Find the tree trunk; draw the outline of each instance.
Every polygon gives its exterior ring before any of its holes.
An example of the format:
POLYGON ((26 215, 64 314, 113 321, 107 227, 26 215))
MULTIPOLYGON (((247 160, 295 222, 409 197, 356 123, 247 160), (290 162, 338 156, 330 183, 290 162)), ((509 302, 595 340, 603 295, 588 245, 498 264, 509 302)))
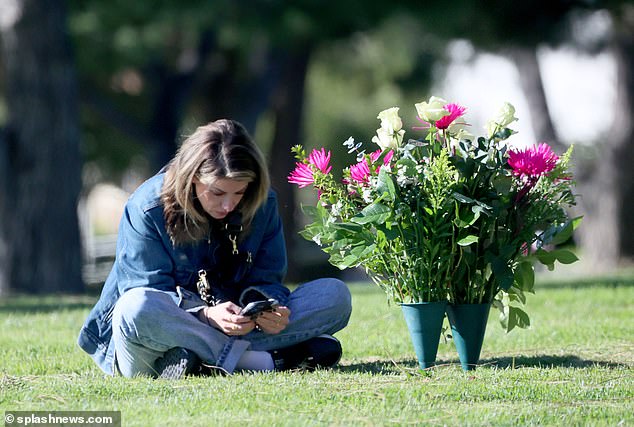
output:
MULTIPOLYGON (((598 271, 612 269, 634 255, 634 200, 631 196, 634 192, 634 176, 631 172, 631 166, 634 161, 634 136, 632 123, 634 94, 634 38, 631 28, 627 34, 620 33, 615 40, 614 55, 618 63, 617 100, 613 127, 609 137, 602 141, 597 158, 590 164, 585 164, 577 167, 577 192, 581 195, 578 199, 579 206, 574 209, 574 215, 583 215, 584 219, 575 236, 581 251, 582 258, 592 263, 593 268, 598 271)), ((556 133, 549 114, 535 51, 529 49, 519 48, 512 51, 511 56, 519 69, 521 85, 530 108, 532 124, 538 140, 550 142, 559 153, 566 148, 557 142, 556 133)))
POLYGON ((269 158, 271 174, 272 186, 278 194, 280 213, 284 224, 289 264, 287 277, 289 281, 296 281, 302 279, 298 276, 299 258, 295 246, 297 230, 295 215, 297 208, 293 189, 287 181, 287 177, 294 167, 294 159, 290 150, 295 145, 301 143, 305 90, 305 82, 311 50, 307 48, 286 52, 287 56, 280 60, 281 67, 279 84, 273 96, 273 107, 275 118, 275 127, 272 148, 269 158))
POLYGON ((224 62, 222 67, 218 66, 216 72, 207 74, 201 91, 204 95, 203 110, 205 119, 210 121, 222 118, 229 118, 239 121, 253 136, 258 120, 270 106, 272 94, 280 80, 280 65, 269 46, 264 43, 254 43, 249 52, 249 57, 259 59, 246 65, 240 62, 240 52, 234 49, 224 50, 218 50, 217 55, 222 56, 224 62))
POLYGON ((66 9, 62 0, 10 0, 4 2, 0 22, 6 82, 6 98, 9 115, 0 148, 0 289, 32 293, 70 293, 83 291, 84 287, 81 276, 82 261, 77 212, 77 203, 81 185, 76 76, 66 26, 66 9))
POLYGON ((557 152, 563 152, 567 148, 560 143, 555 129, 550 114, 540 70, 536 49, 531 47, 523 47, 517 46, 509 50, 509 56, 514 62, 518 70, 519 74, 520 85, 529 107, 531 124, 538 142, 547 142, 557 152))
POLYGON ((608 137, 603 140, 594 169, 595 173, 589 182, 583 184, 581 188, 583 196, 581 200, 585 215, 580 234, 584 252, 588 257, 607 267, 613 267, 623 263, 634 261, 634 183, 634 174, 632 170, 634 159, 634 20, 623 19, 616 24, 612 50, 617 65, 616 96, 613 124, 608 137))
POLYGON ((156 98, 153 103, 152 116, 149 127, 152 138, 152 144, 149 149, 152 168, 152 172, 156 172, 168 163, 173 157, 179 144, 178 137, 184 113, 191 98, 195 83, 204 67, 207 59, 212 50, 214 41, 213 32, 203 31, 200 36, 200 40, 196 48, 184 51, 180 54, 190 58, 194 61, 179 61, 183 63, 173 70, 164 62, 158 63, 151 67, 153 71, 150 79, 154 81, 156 98))
MULTIPOLYGON (((617 139, 616 157, 618 161, 616 167, 617 179, 615 183, 619 198, 619 214, 618 219, 619 233, 621 237, 619 247, 622 259, 634 262, 634 175, 632 168, 634 161, 634 19, 630 18, 628 22, 623 22, 623 26, 618 36, 615 48, 615 54, 618 70, 617 104, 614 125, 619 128, 617 139)), ((630 5, 630 14, 634 14, 634 6, 630 5)))

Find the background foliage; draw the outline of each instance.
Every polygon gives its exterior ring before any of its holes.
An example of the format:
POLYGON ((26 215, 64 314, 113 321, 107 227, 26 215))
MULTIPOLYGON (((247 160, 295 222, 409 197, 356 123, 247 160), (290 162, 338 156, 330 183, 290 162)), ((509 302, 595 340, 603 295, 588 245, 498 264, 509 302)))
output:
MULTIPOLYGON (((510 58, 521 71, 520 80, 532 113, 531 120, 537 139, 567 145, 566 136, 557 134, 544 92, 537 57, 539 47, 567 45, 584 52, 610 52, 619 66, 617 119, 620 127, 614 137, 601 142, 603 149, 588 152, 582 165, 588 185, 582 192, 586 195, 584 229, 578 239, 589 255, 613 265, 634 255, 634 247, 627 231, 629 214, 625 201, 633 179, 629 171, 618 166, 632 157, 632 28, 632 5, 625 1, 540 1, 523 4, 504 0, 441 2, 419 2, 402 0, 386 6, 357 0, 342 2, 259 0, 246 3, 224 0, 210 2, 201 0, 144 2, 56 0, 56 4, 65 5, 65 31, 73 50, 79 90, 80 149, 83 155, 83 191, 75 197, 81 199, 97 184, 106 181, 130 191, 169 160, 180 140, 199 124, 221 117, 232 117, 244 123, 267 152, 286 227, 291 264, 290 278, 323 273, 313 262, 324 262, 296 237, 300 201, 285 180, 294 163, 288 149, 299 142, 309 149, 321 145, 342 151, 341 142, 349 136, 370 139, 376 112, 393 105, 409 105, 428 96, 431 88, 441 80, 451 59, 447 46, 460 39, 473 50, 472 58, 485 51, 510 58), (591 17, 602 16, 610 22, 606 31, 591 32, 591 17), (595 235, 613 235, 596 244, 595 235)), ((30 0, 11 0, 2 11, 2 39, 6 46, 12 42, 13 11, 30 12, 38 6, 30 0)), ((7 93, 13 83, 6 72, 0 75, 0 124, 8 135, 15 122, 26 118, 13 116, 7 93)), ((0 280, 0 289, 25 289, 24 281, 43 283, 44 277, 24 272, 0 280)), ((14 248, 10 230, 0 237, 7 248, 14 248)), ((1 150, 0 161, 11 161, 11 150, 1 150)), ((4 53, 0 60, 5 70, 13 58, 4 53)), ((50 283, 52 289, 64 290, 63 282, 50 283)), ((80 248, 69 244, 68 253, 78 253, 80 248)), ((54 175, 39 180, 53 185, 54 175)), ((10 205, 3 215, 12 215, 10 205)), ((18 197, 29 198, 29 190, 18 197)), ((9 176, 2 181, 12 186, 9 176)), ((26 254, 14 254, 18 260, 26 254)))

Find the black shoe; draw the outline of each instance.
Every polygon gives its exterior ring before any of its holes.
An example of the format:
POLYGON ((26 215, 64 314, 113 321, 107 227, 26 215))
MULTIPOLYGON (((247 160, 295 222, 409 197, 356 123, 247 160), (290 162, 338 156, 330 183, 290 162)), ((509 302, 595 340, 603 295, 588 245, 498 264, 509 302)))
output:
POLYGON ((191 351, 181 347, 176 347, 169 350, 160 358, 155 363, 155 369, 159 378, 174 380, 179 379, 187 375, 199 374, 201 364, 198 356, 191 351))
POLYGON ((342 355, 342 348, 340 342, 332 336, 324 334, 292 346, 280 349, 268 351, 274 360, 275 370, 282 371, 297 369, 301 369, 311 371, 320 368, 328 368, 333 366, 338 363, 342 355))

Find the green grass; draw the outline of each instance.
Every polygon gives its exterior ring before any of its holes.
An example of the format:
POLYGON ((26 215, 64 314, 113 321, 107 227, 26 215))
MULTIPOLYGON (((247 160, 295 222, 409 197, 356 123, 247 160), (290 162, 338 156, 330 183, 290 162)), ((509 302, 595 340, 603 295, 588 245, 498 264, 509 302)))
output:
POLYGON ((440 343, 437 366, 427 372, 419 371, 400 308, 387 305, 384 295, 374 285, 352 284, 353 314, 349 327, 337 334, 345 348, 341 366, 334 370, 303 373, 236 374, 230 377, 190 378, 176 382, 105 377, 75 343, 76 334, 95 298, 89 297, 22 297, 0 300, 0 410, 121 410, 124 426, 252 426, 453 425, 634 425, 634 277, 616 281, 598 280, 538 284, 537 294, 529 297, 528 308, 533 328, 505 334, 497 322, 497 312, 491 313, 482 353, 482 365, 475 371, 461 372, 453 342, 440 343))

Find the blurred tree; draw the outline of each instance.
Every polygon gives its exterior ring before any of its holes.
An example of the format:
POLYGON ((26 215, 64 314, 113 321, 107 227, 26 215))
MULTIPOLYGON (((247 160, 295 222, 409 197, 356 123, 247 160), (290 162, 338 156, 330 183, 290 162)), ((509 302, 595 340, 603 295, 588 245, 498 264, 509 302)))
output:
POLYGON ((531 111, 533 127, 538 140, 553 142, 560 152, 565 148, 555 130, 545 97, 536 51, 544 42, 553 45, 565 43, 574 45, 577 49, 584 50, 608 49, 617 63, 616 99, 615 112, 611 136, 602 141, 597 141, 596 158, 578 167, 579 175, 578 190, 581 195, 578 213, 584 214, 584 223, 576 233, 583 255, 592 261, 595 267, 613 268, 623 261, 634 260, 634 201, 631 197, 634 189, 634 174, 628 167, 634 159, 634 3, 620 1, 589 3, 564 1, 546 2, 538 8, 539 16, 531 16, 523 8, 524 3, 514 4, 503 15, 520 38, 515 38, 511 32, 505 40, 518 40, 507 51, 520 71, 520 81, 531 111), (589 15, 606 12, 610 14, 613 30, 607 34, 602 46, 587 46, 575 39, 570 27, 587 23, 589 15), (533 22, 534 26, 520 25, 523 19, 533 22))
POLYGON ((556 131, 550 114, 538 61, 537 50, 542 45, 559 45, 569 40, 569 35, 566 30, 571 13, 584 5, 582 1, 570 0, 539 0, 528 2, 514 2, 506 0, 485 0, 478 3, 466 1, 474 7, 468 21, 466 37, 480 49, 491 51, 504 55, 513 61, 519 71, 519 81, 531 113, 530 119, 535 134, 540 141, 548 141, 559 153, 565 149, 556 131))
POLYGON ((580 179, 578 189, 581 194, 579 212, 584 213, 584 221, 576 236, 584 254, 598 266, 614 267, 621 261, 634 259, 634 201, 631 197, 634 187, 634 175, 628 166, 634 159, 634 6, 631 1, 616 0, 600 1, 572 0, 539 0, 531 2, 514 2, 506 0, 486 0, 479 2, 464 0, 453 3, 455 13, 450 21, 441 19, 446 10, 428 4, 425 10, 420 10, 420 18, 437 33, 449 38, 459 34, 473 43, 480 49, 504 55, 513 60, 519 72, 521 86, 531 112, 531 122, 538 141, 549 141, 560 153, 566 147, 555 129, 546 98, 537 53, 540 46, 568 44, 587 51, 590 47, 581 45, 571 32, 574 26, 585 26, 583 18, 595 13, 609 13, 613 24, 613 32, 601 47, 610 49, 617 63, 618 75, 614 125, 610 138, 598 142, 597 157, 592 161, 578 167, 580 179))
MULTIPOLYGON (((488 0, 489 6, 481 9, 491 13, 496 24, 488 27, 502 47, 501 51, 514 60, 518 69, 522 88, 530 108, 533 127, 538 140, 552 142, 561 152, 564 148, 561 139, 556 133, 547 104, 537 56, 537 48, 546 43, 551 45, 570 44, 581 50, 609 49, 617 64, 616 101, 613 131, 609 138, 598 142, 597 156, 592 163, 585 164, 580 167, 578 189, 581 195, 579 212, 584 214, 584 222, 576 234, 584 256, 592 260, 596 267, 611 268, 626 260, 634 260, 634 201, 631 197, 634 192, 634 175, 628 166, 634 161, 634 6, 631 1, 616 0, 599 2, 558 0, 541 0, 537 2, 507 2, 503 0, 488 0), (613 29, 599 46, 589 46, 576 39, 572 29, 576 26, 587 24, 591 15, 607 12, 611 18, 613 29)), ((494 45, 477 36, 473 39, 489 46, 494 45)), ((486 34, 483 28, 477 28, 476 34, 486 34)))
MULTIPOLYGON (((284 222, 289 256, 288 280, 305 280, 322 273, 306 262, 305 251, 298 251, 297 224, 299 205, 296 201, 295 189, 287 183, 287 176, 294 167, 294 160, 290 153, 291 147, 297 144, 327 146, 341 152, 344 132, 333 134, 332 129, 343 128, 350 129, 355 123, 348 120, 352 114, 345 110, 360 112, 373 111, 366 118, 372 121, 374 115, 402 99, 400 91, 394 96, 376 96, 389 88, 416 80, 420 89, 425 86, 431 74, 423 72, 412 78, 421 62, 429 58, 423 54, 425 48, 397 50, 393 47, 405 38, 411 43, 401 43, 400 48, 414 47, 417 31, 409 32, 412 22, 397 4, 387 10, 379 3, 356 0, 337 3, 305 0, 293 2, 279 2, 262 1, 254 2, 249 14, 242 10, 235 22, 239 27, 251 28, 252 32, 247 34, 248 46, 269 45, 269 64, 274 79, 263 80, 271 91, 259 91, 269 97, 272 141, 269 152, 269 161, 272 174, 272 184, 278 193, 281 214, 284 222), (385 26, 398 34, 393 43, 388 42, 379 47, 380 55, 356 70, 356 74, 346 76, 345 80, 367 85, 365 91, 351 93, 349 100, 342 91, 324 86, 310 93, 309 74, 320 64, 325 69, 341 76, 348 65, 358 59, 354 48, 348 51, 352 58, 340 57, 329 65, 329 60, 335 57, 329 53, 335 43, 381 31, 385 26), (324 100, 317 110, 311 110, 309 115, 315 119, 306 126, 306 120, 309 114, 306 110, 308 98, 324 100), (335 111, 346 112, 342 117, 334 117, 332 107, 336 102, 344 108, 335 111)), ((370 127, 377 123, 375 118, 370 127)))
POLYGON ((83 112, 87 130, 87 161, 97 161, 110 176, 129 167, 133 156, 141 152, 151 153, 149 172, 154 172, 172 156, 181 132, 185 132, 202 123, 221 117, 229 117, 242 121, 252 133, 266 120, 271 141, 259 141, 267 146, 273 185, 278 193, 291 259, 289 277, 293 281, 296 252, 292 249, 295 235, 294 218, 296 207, 294 192, 285 179, 294 165, 289 147, 304 140, 305 92, 307 75, 316 52, 334 40, 344 39, 357 32, 370 30, 398 9, 386 14, 381 6, 357 0, 336 4, 307 0, 295 2, 262 0, 251 2, 248 8, 239 2, 190 0, 185 2, 167 1, 157 4, 138 2, 133 6, 122 0, 89 3, 71 0, 72 12, 71 27, 77 44, 81 77, 82 99, 88 108, 83 112), (108 164, 103 161, 104 148, 112 150, 110 158, 118 162, 108 164))
MULTIPOLYGON (((541 140, 558 141, 548 110, 535 52, 540 43, 566 40, 561 28, 577 5, 567 0, 529 2, 525 4, 500 0, 419 3, 411 0, 394 1, 388 8, 379 3, 356 0, 334 3, 314 0, 286 1, 255 0, 247 4, 229 0, 164 0, 160 2, 94 1, 69 0, 71 33, 76 46, 82 105, 83 150, 86 160, 108 178, 116 180, 141 157, 148 156, 147 174, 153 173, 171 157, 182 134, 200 124, 224 116, 242 121, 267 151, 286 229, 292 267, 298 264, 301 254, 294 249, 297 206, 294 190, 285 180, 293 165, 289 147, 300 142, 310 147, 326 145, 341 151, 340 143, 350 135, 369 142, 377 111, 395 105, 409 105, 425 97, 434 64, 440 61, 446 40, 459 36, 473 40, 479 47, 509 54, 516 60, 531 109, 536 134, 541 140)), ((615 149, 608 161, 599 161, 592 182, 604 182, 596 194, 607 198, 606 186, 622 195, 632 187, 627 178, 612 172, 619 159, 627 159, 627 150, 615 149)), ((618 209, 622 202, 615 193, 608 203, 595 198, 596 218, 600 218, 606 206, 613 206, 623 222, 632 210, 618 209)), ((607 3, 617 22, 627 22, 624 1, 607 3)), ((629 90, 622 112, 625 123, 631 123, 631 82, 629 90)), ((623 82, 631 75, 631 48, 625 51, 623 82)), ((631 125, 622 127, 622 141, 631 141, 631 125)), ((626 236, 622 233, 618 245, 632 247, 626 236)), ((334 162, 346 162, 343 155, 334 162)), ((14 0, 4 4, 23 4, 14 0)))
POLYGON ((80 189, 79 121, 77 105, 76 75, 66 28, 66 9, 63 1, 10 0, 3 2, 0 24, 8 117, 0 138, 0 267, 0 293, 12 290, 21 292, 40 293, 76 292, 82 291, 80 239, 77 218, 77 205, 80 189))
POLYGON ((612 30, 605 41, 607 50, 611 53, 616 63, 616 99, 610 135, 597 143, 596 156, 591 163, 584 165, 584 179, 580 182, 581 206, 585 216, 583 226, 579 229, 580 243, 589 259, 597 260, 597 266, 613 267, 624 261, 634 261, 634 181, 634 173, 631 168, 634 163, 634 3, 626 1, 610 1, 603 3, 612 21, 612 30))
POLYGON ((139 172, 146 175, 154 173, 173 156, 186 111, 201 72, 208 64, 206 60, 215 49, 214 33, 204 30, 210 27, 216 18, 214 2, 190 0, 184 4, 174 1, 129 3, 122 0, 87 2, 70 0, 70 27, 76 46, 81 89, 82 111, 86 142, 85 147, 86 162, 97 164, 99 170, 111 180, 118 181, 122 174, 134 165, 139 156, 147 159, 147 169, 139 172))

